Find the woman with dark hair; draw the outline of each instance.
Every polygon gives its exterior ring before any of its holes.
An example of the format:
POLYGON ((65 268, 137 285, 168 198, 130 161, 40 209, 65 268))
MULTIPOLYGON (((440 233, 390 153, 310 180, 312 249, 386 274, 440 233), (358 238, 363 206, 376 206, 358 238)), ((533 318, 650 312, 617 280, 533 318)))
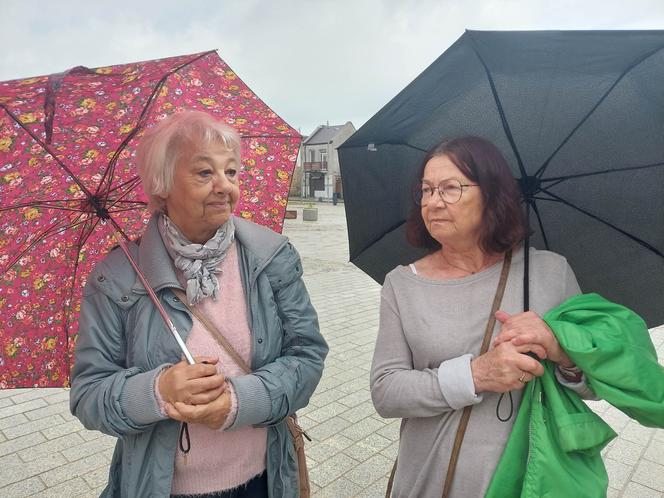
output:
POLYGON ((514 418, 502 412, 509 412, 509 403, 499 404, 500 395, 508 392, 514 409, 518 408, 524 386, 535 377, 543 375, 543 367, 536 357, 557 363, 557 380, 584 397, 593 397, 580 370, 569 359, 540 315, 580 291, 573 272, 562 255, 530 249, 530 311, 523 313, 523 248, 521 243, 528 229, 520 205, 520 194, 505 159, 494 145, 480 137, 464 137, 436 145, 425 156, 414 192, 413 211, 407 230, 409 243, 429 250, 428 255, 408 266, 399 266, 387 275, 382 291, 379 331, 371 371, 371 395, 377 411, 383 417, 402 418, 398 458, 393 475, 392 497, 440 498, 444 488, 447 497, 483 497, 511 430, 514 418))

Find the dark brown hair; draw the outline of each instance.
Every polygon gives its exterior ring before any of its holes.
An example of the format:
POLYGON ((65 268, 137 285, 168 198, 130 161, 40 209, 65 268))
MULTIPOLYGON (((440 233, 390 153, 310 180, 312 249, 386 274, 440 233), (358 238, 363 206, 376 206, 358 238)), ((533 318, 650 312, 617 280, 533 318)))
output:
MULTIPOLYGON (((424 158, 418 171, 417 182, 422 178, 426 165, 432 158, 443 155, 447 156, 469 180, 479 185, 483 197, 484 207, 479 245, 486 253, 500 253, 512 248, 524 238, 528 230, 526 226, 524 212, 520 205, 520 195, 518 186, 503 155, 495 145, 483 138, 472 136, 467 136, 448 141, 440 142, 429 150, 424 158)), ((421 208, 412 200, 411 215, 406 228, 407 240, 414 246, 436 251, 442 245, 432 237, 426 228, 421 213, 421 208)))

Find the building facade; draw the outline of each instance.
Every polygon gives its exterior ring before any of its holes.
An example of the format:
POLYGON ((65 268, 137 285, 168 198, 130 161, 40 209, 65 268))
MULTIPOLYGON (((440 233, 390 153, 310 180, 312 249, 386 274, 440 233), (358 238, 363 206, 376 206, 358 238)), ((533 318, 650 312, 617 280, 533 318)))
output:
POLYGON ((355 128, 350 121, 342 125, 322 125, 317 127, 311 135, 303 140, 298 156, 294 181, 300 181, 291 190, 291 194, 306 198, 327 201, 343 197, 342 187, 337 149, 343 142, 355 132, 355 128), (299 185, 299 192, 295 191, 299 185))

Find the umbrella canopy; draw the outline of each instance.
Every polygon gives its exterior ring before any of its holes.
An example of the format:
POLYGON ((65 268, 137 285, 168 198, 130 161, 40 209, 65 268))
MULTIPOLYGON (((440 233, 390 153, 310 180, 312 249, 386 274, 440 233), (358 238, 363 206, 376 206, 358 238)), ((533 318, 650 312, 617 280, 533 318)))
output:
POLYGON ((404 235, 417 168, 429 148, 444 139, 473 134, 489 139, 502 150, 521 186, 534 231, 530 243, 565 255, 585 292, 597 292, 636 311, 652 326, 664 323, 664 87, 664 31, 466 32, 440 57, 342 145, 339 152, 348 225, 351 261, 379 282, 392 267, 413 261, 424 254, 408 246, 404 235))
POLYGON ((243 171, 240 177, 241 195, 236 214, 281 232, 292 172, 301 136, 255 95, 214 51, 203 53, 93 69, 78 67, 63 73, 0 83, 0 387, 51 387, 67 385, 70 359, 79 311, 82 288, 91 269, 115 243, 112 231, 99 222, 106 215, 128 240, 140 236, 149 218, 146 202, 133 162, 133 151, 144 130, 170 114, 187 108, 205 111, 237 129, 242 138, 243 171))

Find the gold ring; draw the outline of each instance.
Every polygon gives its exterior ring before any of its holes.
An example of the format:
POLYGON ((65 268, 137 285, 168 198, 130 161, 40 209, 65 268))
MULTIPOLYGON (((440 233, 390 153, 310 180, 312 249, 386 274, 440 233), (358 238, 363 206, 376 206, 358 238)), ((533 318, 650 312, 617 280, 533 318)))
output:
POLYGON ((525 384, 525 375, 526 377, 525 371, 518 380, 520 380, 518 381, 525 384))

